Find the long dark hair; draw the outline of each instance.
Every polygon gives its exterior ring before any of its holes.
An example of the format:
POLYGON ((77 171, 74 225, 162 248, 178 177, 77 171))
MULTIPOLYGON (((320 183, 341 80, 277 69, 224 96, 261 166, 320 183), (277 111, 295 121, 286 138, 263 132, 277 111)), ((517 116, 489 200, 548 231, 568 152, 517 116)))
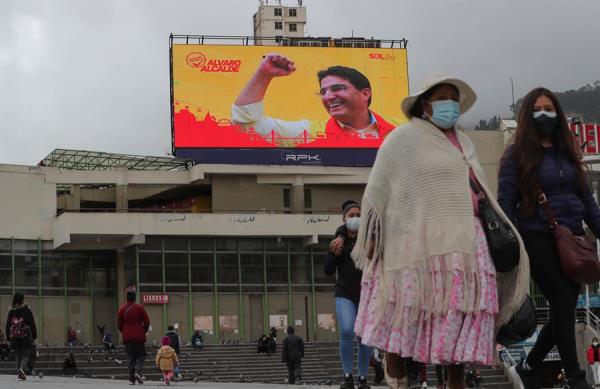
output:
POLYGON ((552 135, 552 141, 554 145, 562 154, 568 158, 575 168, 580 191, 583 192, 586 184, 584 166, 582 162, 578 143, 569 129, 565 114, 555 94, 548 89, 540 87, 532 90, 523 98, 518 115, 517 128, 512 152, 504 154, 503 159, 510 157, 515 160, 518 170, 518 180, 521 196, 521 203, 520 210, 523 215, 531 215, 535 211, 537 202, 537 187, 539 183, 539 167, 542 159, 543 147, 539 136, 534 126, 533 113, 536 100, 542 96, 548 97, 552 102, 555 108, 557 116, 556 129, 552 135))

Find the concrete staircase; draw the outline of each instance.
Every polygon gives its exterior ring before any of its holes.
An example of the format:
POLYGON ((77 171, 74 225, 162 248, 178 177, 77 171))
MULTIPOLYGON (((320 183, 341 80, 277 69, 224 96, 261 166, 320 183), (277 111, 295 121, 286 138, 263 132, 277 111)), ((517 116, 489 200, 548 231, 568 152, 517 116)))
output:
MULTIPOLYGON (((281 344, 279 343, 276 355, 257 354, 255 344, 206 345, 202 351, 195 351, 189 347, 183 347, 180 356, 183 380, 191 381, 284 383, 287 378, 287 368, 281 361, 281 344)), ((73 351, 76 359, 78 370, 77 376, 110 379, 128 379, 126 356, 122 347, 118 347, 115 352, 107 353, 100 346, 91 347, 52 347, 39 349, 40 356, 36 364, 36 371, 45 375, 62 376, 62 364, 69 351, 73 351)), ((341 381, 342 373, 337 342, 310 342, 305 344, 305 357, 302 362, 303 382, 314 384, 337 384, 341 381)), ((481 368, 485 388, 511 389, 512 387, 502 369, 481 368)), ((157 346, 147 346, 148 355, 144 372, 146 379, 152 381, 160 381, 162 377, 154 362, 157 346)), ((9 361, 0 361, 0 374, 15 374, 14 360, 9 361)), ((435 369, 431 366, 428 370, 428 382, 430 387, 436 387, 435 369)), ((374 372, 370 367, 369 382, 373 382, 374 372)))
MULTIPOLYGON (((323 360, 324 369, 337 378, 342 376, 342 370, 339 358, 339 347, 337 342, 320 342, 315 344, 317 345, 319 354, 323 360)), ((511 389, 514 387, 507 377, 503 368, 492 368, 482 367, 477 369, 479 369, 483 378, 483 385, 486 388, 501 389, 511 389)), ((433 388, 437 387, 437 380, 434 366, 428 366, 427 373, 427 379, 428 387, 433 388)), ((372 368, 369 368, 369 382, 372 383, 374 378, 374 372, 372 368)), ((411 387, 419 384, 415 380, 411 379, 409 383, 411 387)))

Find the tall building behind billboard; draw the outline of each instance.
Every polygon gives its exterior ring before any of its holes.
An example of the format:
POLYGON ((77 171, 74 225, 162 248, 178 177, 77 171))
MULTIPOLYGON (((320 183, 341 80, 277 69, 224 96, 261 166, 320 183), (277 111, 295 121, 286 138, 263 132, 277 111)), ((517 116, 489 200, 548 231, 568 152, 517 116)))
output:
POLYGON ((293 6, 283 6, 281 0, 271 0, 271 5, 268 0, 261 0, 258 10, 253 16, 254 40, 256 45, 278 45, 281 38, 301 38, 305 36, 306 18, 306 8, 302 6, 302 0, 298 1, 297 5, 293 6), (274 41, 273 37, 278 38, 274 41), (261 39, 263 38, 271 38, 269 39, 261 39))

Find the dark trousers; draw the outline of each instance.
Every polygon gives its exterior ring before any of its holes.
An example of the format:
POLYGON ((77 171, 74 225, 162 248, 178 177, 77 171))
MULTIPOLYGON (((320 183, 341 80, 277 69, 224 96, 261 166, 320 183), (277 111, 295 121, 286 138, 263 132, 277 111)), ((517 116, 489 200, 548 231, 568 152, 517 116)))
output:
POLYGON ((294 384, 296 379, 301 379, 301 360, 302 359, 298 358, 297 359, 289 360, 287 361, 288 375, 289 373, 288 380, 290 384, 294 384))
POLYGON ((530 258, 531 276, 549 303, 550 307, 549 320, 543 327, 533 348, 527 357, 527 363, 534 368, 539 367, 550 350, 556 345, 567 376, 571 377, 580 369, 577 358, 575 331, 575 309, 581 285, 567 279, 562 269, 553 235, 540 233, 522 233, 526 250, 530 258))
POLYGON ((16 366, 17 370, 22 369, 25 373, 29 373, 28 365, 29 357, 31 350, 31 346, 24 344, 15 343, 15 350, 16 366))
POLYGON ((383 381, 384 377, 384 372, 381 361, 374 364, 375 375, 374 382, 377 386, 378 385, 383 381))
POLYGON ((142 372, 144 363, 146 357, 145 344, 143 343, 135 343, 129 342, 125 344, 125 350, 129 360, 128 366, 129 374, 129 378, 131 382, 135 374, 142 376, 142 372))
POLYGON ((438 384, 438 386, 444 386, 446 383, 448 379, 448 373, 447 366, 439 364, 435 365, 436 376, 438 384))

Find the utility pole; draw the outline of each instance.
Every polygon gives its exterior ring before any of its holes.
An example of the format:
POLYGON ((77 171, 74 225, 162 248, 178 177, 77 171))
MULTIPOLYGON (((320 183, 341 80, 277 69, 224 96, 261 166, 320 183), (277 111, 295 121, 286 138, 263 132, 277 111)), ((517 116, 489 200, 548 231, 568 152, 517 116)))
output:
POLYGON ((510 80, 511 84, 512 102, 511 106, 511 110, 513 114, 513 120, 517 119, 516 118, 516 108, 515 104, 514 87, 513 80, 512 76, 510 80))

